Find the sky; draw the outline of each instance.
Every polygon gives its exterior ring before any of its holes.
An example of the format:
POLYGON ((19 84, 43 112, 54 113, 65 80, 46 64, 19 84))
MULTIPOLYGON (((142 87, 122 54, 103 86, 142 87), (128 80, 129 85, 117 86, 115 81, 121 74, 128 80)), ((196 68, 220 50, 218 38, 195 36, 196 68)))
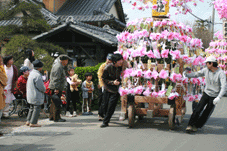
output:
MULTIPOLYGON (((192 13, 198 17, 204 20, 209 19, 210 16, 212 16, 212 11, 213 7, 208 3, 212 0, 204 0, 204 2, 200 2, 197 0, 197 6, 190 5, 188 6, 192 9, 192 13)), ((135 9, 133 10, 130 4, 126 3, 122 3, 123 5, 124 12, 128 15, 129 21, 131 21, 137 18, 147 17, 151 17, 153 15, 151 14, 152 10, 150 9, 148 9, 144 11, 137 10, 135 9)), ((187 21, 188 22, 191 24, 193 24, 197 18, 188 13, 185 15, 180 14, 176 15, 175 14, 176 9, 172 7, 170 7, 170 19, 175 21, 184 23, 185 25, 187 21)), ((222 31, 223 29, 223 28, 222 24, 215 24, 214 29, 214 33, 218 31, 222 31)), ((222 23, 223 21, 219 19, 217 12, 216 10, 215 13, 215 23, 222 23)), ((139 4, 138 1, 137 4, 139 4)), ((151 4, 150 6, 152 6, 151 4)))

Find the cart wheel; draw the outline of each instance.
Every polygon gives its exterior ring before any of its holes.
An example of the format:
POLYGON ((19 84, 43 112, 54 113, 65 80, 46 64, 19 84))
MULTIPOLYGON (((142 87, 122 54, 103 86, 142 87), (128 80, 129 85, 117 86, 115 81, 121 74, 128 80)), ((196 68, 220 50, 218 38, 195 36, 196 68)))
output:
POLYGON ((18 112, 18 116, 21 117, 23 116, 23 111, 21 110, 19 111, 18 112))
POLYGON ((169 111, 168 120, 169 127, 170 129, 174 129, 175 125, 175 112, 174 107, 171 107, 169 111))
POLYGON ((25 109, 23 114, 27 117, 29 110, 30 109, 25 109))
POLYGON ((128 112, 128 119, 129 127, 132 128, 134 127, 135 119, 135 115, 134 111, 135 113, 134 106, 135 105, 129 105, 128 112))

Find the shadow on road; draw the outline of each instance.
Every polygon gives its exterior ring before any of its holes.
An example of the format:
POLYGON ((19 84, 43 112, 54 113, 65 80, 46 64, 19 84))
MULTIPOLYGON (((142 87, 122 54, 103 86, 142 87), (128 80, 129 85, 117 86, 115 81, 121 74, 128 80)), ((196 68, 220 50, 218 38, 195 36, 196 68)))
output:
POLYGON ((33 144, 14 144, 12 145, 0 145, 1 151, 21 151, 25 150, 40 151, 51 151, 56 149, 52 148, 50 147, 54 145, 46 144, 41 144, 37 145, 33 144))

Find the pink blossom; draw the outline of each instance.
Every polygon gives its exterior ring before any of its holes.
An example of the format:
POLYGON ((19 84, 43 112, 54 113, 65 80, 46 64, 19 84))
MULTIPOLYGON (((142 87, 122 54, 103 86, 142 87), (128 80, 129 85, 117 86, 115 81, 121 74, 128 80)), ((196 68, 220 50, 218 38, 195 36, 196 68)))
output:
POLYGON ((158 97, 158 92, 152 92, 152 96, 154 97, 158 97))
POLYGON ((153 52, 154 50, 154 54, 155 58, 160 59, 161 57, 161 55, 158 49, 154 49, 153 52))
POLYGON ((189 95, 188 101, 191 102, 195 100, 194 96, 192 94, 190 97, 189 95))
POLYGON ((161 54, 162 58, 168 58, 169 50, 170 49, 165 49, 161 51, 161 54))
POLYGON ((166 91, 159 91, 158 94, 159 97, 164 97, 166 93, 166 91))
POLYGON ((175 60, 180 58, 181 56, 180 57, 181 52, 178 50, 172 51, 171 49, 170 54, 171 54, 173 59, 175 60))
POLYGON ((149 88, 147 88, 143 93, 143 95, 148 96, 150 96, 151 93, 149 88))
POLYGON ((124 78, 129 78, 133 70, 131 69, 133 68, 129 68, 125 70, 124 71, 124 78))
POLYGON ((142 94, 143 90, 143 86, 139 86, 135 88, 135 94, 142 94))
POLYGON ((156 80, 158 77, 158 72, 155 70, 153 70, 152 74, 152 78, 154 78, 156 80))
POLYGON ((144 78, 149 79, 153 78, 152 77, 152 73, 150 69, 148 70, 143 72, 144 76, 144 78))
POLYGON ((166 79, 168 76, 168 72, 166 70, 162 69, 159 74, 159 77, 163 79, 166 79))
POLYGON ((156 10, 157 9, 157 5, 154 5, 153 4, 152 9, 156 10))
POLYGON ((151 49, 149 52, 148 51, 146 55, 150 58, 155 58, 154 54, 151 49))
POLYGON ((121 87, 120 86, 119 91, 120 96, 123 96, 128 94, 128 90, 121 87))

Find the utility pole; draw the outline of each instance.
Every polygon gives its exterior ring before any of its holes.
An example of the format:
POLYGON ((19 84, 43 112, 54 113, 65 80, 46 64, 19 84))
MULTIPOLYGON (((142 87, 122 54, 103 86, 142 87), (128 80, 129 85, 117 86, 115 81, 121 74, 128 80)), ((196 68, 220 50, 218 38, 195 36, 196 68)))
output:
POLYGON ((213 4, 212 17, 212 29, 211 27, 212 33, 212 40, 214 36, 214 27, 215 15, 215 11, 214 4, 213 4))

